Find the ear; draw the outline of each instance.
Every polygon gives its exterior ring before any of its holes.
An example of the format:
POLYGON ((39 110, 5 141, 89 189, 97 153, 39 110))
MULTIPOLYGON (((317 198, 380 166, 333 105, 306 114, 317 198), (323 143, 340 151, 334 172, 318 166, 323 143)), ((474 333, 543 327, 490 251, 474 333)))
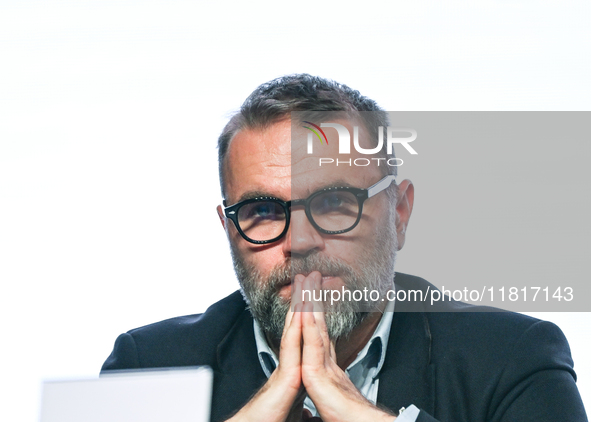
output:
POLYGON ((221 205, 218 205, 216 209, 217 209, 217 214, 224 229, 225 231, 226 227, 227 220, 223 212, 221 205))
POLYGON ((398 244, 398 251, 404 247, 406 230, 412 211, 414 200, 414 186, 410 180, 403 180, 398 186, 398 191, 396 209, 396 225, 398 244))

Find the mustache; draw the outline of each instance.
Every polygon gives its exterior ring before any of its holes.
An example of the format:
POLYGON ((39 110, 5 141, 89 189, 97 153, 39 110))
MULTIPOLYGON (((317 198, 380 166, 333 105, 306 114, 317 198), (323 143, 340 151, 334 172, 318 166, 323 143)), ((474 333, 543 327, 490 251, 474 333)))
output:
POLYGON ((282 287, 293 282, 296 275, 301 274, 306 276, 314 271, 318 271, 324 276, 336 276, 347 279, 354 275, 353 269, 343 260, 336 258, 323 256, 319 254, 314 254, 299 258, 287 258, 283 263, 279 264, 272 269, 267 280, 268 286, 273 289, 278 290, 282 287))

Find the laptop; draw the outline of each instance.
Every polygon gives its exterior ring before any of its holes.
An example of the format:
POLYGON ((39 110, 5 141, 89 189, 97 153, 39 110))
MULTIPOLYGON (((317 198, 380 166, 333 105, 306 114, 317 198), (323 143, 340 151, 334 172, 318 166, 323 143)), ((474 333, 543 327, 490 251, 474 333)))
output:
POLYGON ((117 372, 92 379, 57 381, 47 381, 43 383, 40 422, 209 422, 213 376, 211 369, 206 367, 184 369, 166 369, 151 371, 117 372))

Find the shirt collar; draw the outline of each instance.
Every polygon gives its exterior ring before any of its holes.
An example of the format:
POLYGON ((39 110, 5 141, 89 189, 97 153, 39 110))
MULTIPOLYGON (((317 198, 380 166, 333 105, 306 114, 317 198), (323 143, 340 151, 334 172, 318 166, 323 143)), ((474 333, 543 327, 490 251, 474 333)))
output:
POLYGON ((268 379, 277 366, 278 359, 275 353, 269 346, 265 335, 257 321, 253 318, 254 324, 254 332, 257 352, 261 366, 268 379))
MULTIPOLYGON (((347 368, 347 373, 354 371, 358 368, 363 367, 370 367, 374 370, 371 371, 373 378, 377 377, 384 363, 393 317, 395 302, 391 301, 387 305, 385 310, 372 336, 361 351, 358 354, 356 358, 347 368)), ((266 376, 269 377, 278 365, 278 358, 274 351, 270 348, 265 335, 257 321, 253 319, 254 323, 254 332, 257 352, 261 366, 266 376)))

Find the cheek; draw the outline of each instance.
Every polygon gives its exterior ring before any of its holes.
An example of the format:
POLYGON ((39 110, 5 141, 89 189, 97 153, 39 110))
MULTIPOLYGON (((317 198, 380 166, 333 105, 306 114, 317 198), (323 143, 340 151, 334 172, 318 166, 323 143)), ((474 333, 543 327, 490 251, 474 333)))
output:
POLYGON ((244 263, 252 267, 258 271, 264 276, 268 275, 274 268, 283 263, 285 259, 280 246, 255 246, 241 239, 236 239, 235 248, 239 253, 244 263))
POLYGON ((385 248, 392 249, 392 237, 395 236, 395 231, 391 230, 393 225, 384 220, 381 224, 377 218, 369 220, 363 221, 354 230, 347 241, 342 241, 338 237, 327 242, 328 245, 326 253, 342 260, 346 262, 357 269, 367 265, 367 261, 385 248))

